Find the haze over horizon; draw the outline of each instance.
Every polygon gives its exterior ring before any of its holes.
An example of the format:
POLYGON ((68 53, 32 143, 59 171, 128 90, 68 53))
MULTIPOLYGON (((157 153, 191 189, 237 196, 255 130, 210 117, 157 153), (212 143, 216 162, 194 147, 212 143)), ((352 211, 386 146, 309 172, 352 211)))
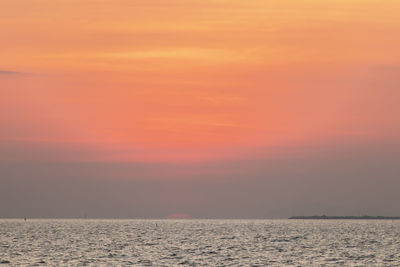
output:
POLYGON ((0 217, 23 217, 166 218, 174 214, 185 214, 194 218, 282 218, 305 215, 363 215, 400 216, 400 211, 400 113, 400 25, 398 1, 356 0, 243 1, 179 0, 168 1, 150 0, 16 1, 4 0, 0 4, 0 217))

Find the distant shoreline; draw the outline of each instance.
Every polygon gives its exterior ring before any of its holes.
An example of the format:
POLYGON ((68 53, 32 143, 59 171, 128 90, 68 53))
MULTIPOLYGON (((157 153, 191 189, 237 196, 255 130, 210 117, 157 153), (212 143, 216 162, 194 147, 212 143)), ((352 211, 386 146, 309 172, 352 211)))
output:
POLYGON ((349 220, 400 220, 400 217, 380 216, 329 216, 323 215, 321 216, 294 216, 287 218, 290 219, 297 219, 316 220, 344 220, 342 219, 349 220))

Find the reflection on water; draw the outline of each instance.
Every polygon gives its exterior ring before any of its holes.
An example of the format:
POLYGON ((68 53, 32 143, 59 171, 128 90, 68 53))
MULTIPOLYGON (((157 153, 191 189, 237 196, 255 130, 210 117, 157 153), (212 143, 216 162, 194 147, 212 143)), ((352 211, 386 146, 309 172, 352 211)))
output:
POLYGON ((0 264, 6 266, 159 266, 267 266, 339 265, 364 266, 400 266, 400 221, 352 221, 262 220, 26 220, 0 220, 0 264))

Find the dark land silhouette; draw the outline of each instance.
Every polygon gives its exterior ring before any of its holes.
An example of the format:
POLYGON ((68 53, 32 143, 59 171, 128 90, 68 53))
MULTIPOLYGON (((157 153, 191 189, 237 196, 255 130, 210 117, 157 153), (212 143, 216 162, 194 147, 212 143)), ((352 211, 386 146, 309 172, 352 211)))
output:
POLYGON ((366 216, 368 215, 360 216, 329 216, 324 215, 320 216, 293 216, 288 219, 329 219, 340 220, 344 219, 355 220, 400 220, 400 217, 394 216, 396 217, 386 216, 366 216))

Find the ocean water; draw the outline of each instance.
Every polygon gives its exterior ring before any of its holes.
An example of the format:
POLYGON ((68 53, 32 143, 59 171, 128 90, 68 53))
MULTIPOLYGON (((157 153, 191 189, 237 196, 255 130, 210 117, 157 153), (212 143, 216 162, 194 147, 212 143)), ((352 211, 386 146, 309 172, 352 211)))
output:
POLYGON ((334 266, 338 265, 349 266, 400 266, 400 221, 324 220, 83 220, 16 220, 2 219, 0 223, 0 266, 334 266))

